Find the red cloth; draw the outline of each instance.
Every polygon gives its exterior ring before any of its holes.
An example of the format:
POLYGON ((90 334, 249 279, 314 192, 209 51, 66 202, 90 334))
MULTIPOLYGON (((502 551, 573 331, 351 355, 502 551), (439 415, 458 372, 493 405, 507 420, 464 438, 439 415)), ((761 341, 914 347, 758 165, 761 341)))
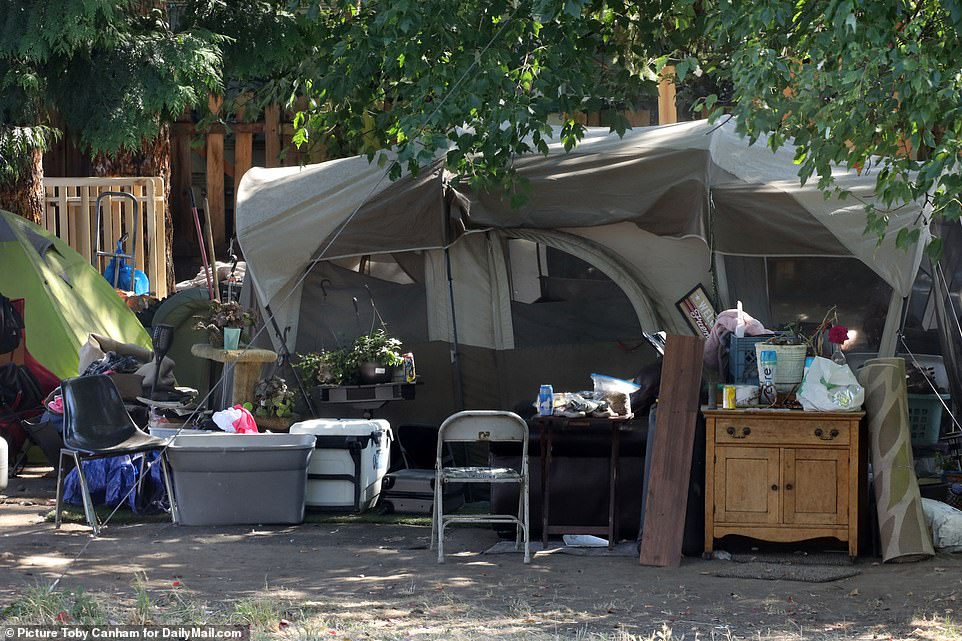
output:
MULTIPOLYGON (((60 379, 41 364, 30 354, 26 346, 27 329, 22 330, 21 340, 23 345, 24 361, 24 366, 33 374, 41 388, 42 395, 45 397, 54 389, 60 385, 60 379)), ((13 306, 21 315, 24 320, 25 326, 29 324, 25 314, 25 302, 23 298, 10 301, 13 306)))

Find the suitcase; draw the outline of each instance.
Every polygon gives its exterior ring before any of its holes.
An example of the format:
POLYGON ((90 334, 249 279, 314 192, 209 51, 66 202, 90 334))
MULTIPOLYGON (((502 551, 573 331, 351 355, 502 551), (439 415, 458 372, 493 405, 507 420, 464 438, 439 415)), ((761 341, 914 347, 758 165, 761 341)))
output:
MULTIPOLYGON (((401 513, 430 515, 433 511, 435 471, 428 469, 404 469, 386 474, 383 481, 380 504, 382 510, 388 513, 401 513)), ((443 511, 447 514, 461 507, 465 501, 463 484, 449 483, 444 487, 443 502, 443 511)))

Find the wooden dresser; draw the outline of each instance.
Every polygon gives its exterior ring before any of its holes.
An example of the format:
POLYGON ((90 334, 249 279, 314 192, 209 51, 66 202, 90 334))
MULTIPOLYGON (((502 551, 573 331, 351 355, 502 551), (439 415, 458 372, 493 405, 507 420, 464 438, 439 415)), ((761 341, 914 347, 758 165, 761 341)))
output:
POLYGON ((849 556, 858 556, 859 509, 865 490, 865 456, 861 454, 864 442, 861 430, 863 412, 833 413, 754 409, 705 410, 706 435, 705 552, 711 553, 715 539, 732 533, 772 542, 791 542, 822 537, 834 537, 848 542, 849 556))

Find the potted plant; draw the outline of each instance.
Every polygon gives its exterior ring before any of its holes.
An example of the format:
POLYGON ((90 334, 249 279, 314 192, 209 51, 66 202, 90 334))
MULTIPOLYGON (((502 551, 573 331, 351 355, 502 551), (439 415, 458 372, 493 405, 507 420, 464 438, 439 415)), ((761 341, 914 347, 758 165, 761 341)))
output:
POLYGON ((837 309, 834 305, 826 313, 821 322, 817 324, 811 334, 806 334, 802 329, 800 322, 791 324, 783 332, 773 335, 770 339, 754 344, 757 362, 762 363, 762 352, 767 350, 776 351, 775 383, 779 392, 788 393, 794 392, 803 379, 806 356, 822 356, 826 353, 825 341, 826 337, 833 350, 831 355, 836 362, 844 362, 844 356, 841 351, 841 345, 848 337, 848 329, 838 323, 837 309))
POLYGON ((287 387, 286 380, 275 375, 258 382, 255 388, 255 398, 252 412, 259 427, 273 431, 287 431, 295 418, 293 412, 295 397, 294 392, 287 387))
POLYGON ((302 354, 298 353, 292 364, 292 366, 303 385, 309 387, 318 384, 320 380, 320 369, 325 366, 324 359, 324 352, 311 352, 302 354))
POLYGON ((356 382, 356 374, 357 366, 350 351, 343 349, 299 354, 293 365, 305 386, 326 385, 337 385, 356 382))
POLYGON ((193 329, 206 331, 211 345, 217 347, 225 346, 225 329, 231 328, 240 330, 241 335, 246 339, 246 331, 254 326, 255 320, 253 313, 234 301, 223 302, 212 300, 209 304, 208 312, 204 315, 193 317, 197 320, 193 329))
POLYGON ((359 381, 363 384, 385 383, 392 380, 394 368, 402 363, 401 349, 401 341, 388 335, 382 328, 365 335, 359 336, 354 342, 350 354, 357 367, 359 381))

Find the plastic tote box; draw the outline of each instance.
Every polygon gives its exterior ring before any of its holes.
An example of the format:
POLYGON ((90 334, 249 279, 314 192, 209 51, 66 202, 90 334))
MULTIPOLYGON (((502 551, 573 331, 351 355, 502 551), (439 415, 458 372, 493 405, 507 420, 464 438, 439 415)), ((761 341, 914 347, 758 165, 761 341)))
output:
POLYGON ((336 511, 364 511, 375 503, 381 491, 382 480, 389 466, 390 446, 393 436, 389 423, 385 420, 349 419, 326 419, 322 418, 295 423, 290 428, 290 435, 313 435, 317 446, 308 471, 306 502, 307 507, 336 511))
POLYGON ((183 525, 278 524, 295 524, 303 521, 308 464, 314 451, 314 439, 308 435, 274 434, 222 434, 182 435, 172 438, 167 450, 167 456, 172 473, 173 492, 178 510, 178 523, 183 525))

